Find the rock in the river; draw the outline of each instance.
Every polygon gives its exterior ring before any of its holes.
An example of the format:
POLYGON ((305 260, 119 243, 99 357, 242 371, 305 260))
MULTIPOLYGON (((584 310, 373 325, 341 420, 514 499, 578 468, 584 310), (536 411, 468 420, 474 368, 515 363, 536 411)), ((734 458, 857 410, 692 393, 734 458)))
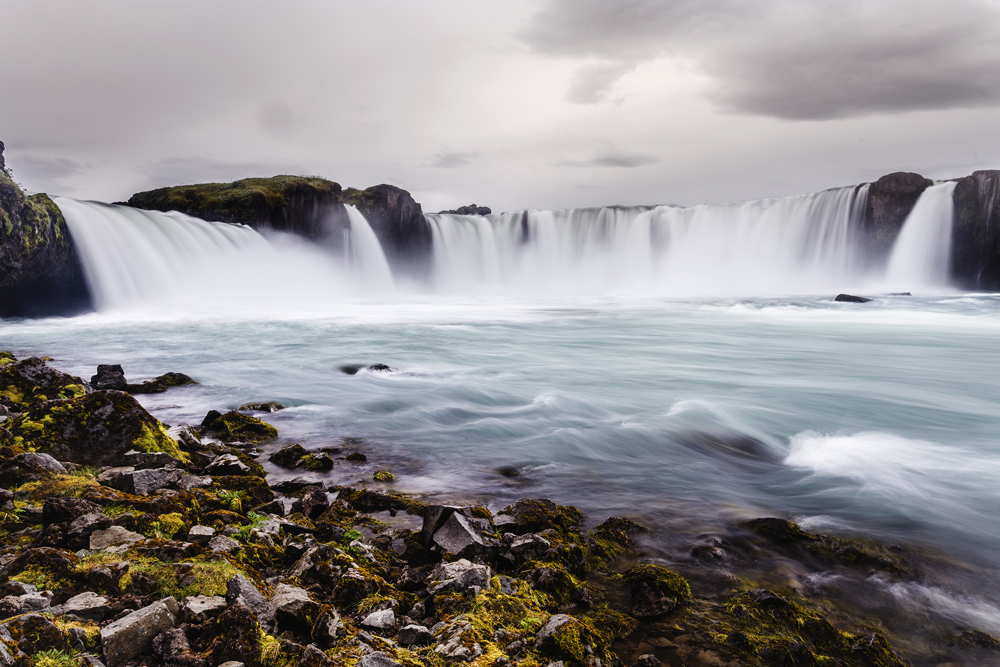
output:
POLYGON ((117 364, 103 364, 97 366, 97 373, 91 379, 91 385, 94 389, 103 390, 109 389, 120 390, 124 390, 128 384, 122 366, 117 364))
POLYGON ((839 302, 860 303, 866 303, 872 301, 872 299, 864 297, 854 295, 844 294, 843 293, 837 295, 833 301, 839 302))
POLYGON ((328 508, 330 504, 326 494, 322 489, 315 487, 310 487, 302 496, 294 502, 291 509, 292 513, 299 512, 311 519, 317 518, 328 508))
POLYGON ((202 423, 203 430, 216 434, 221 439, 225 441, 241 441, 255 443, 264 442, 275 438, 278 434, 276 429, 269 424, 259 419, 233 410, 222 415, 212 410, 202 423))

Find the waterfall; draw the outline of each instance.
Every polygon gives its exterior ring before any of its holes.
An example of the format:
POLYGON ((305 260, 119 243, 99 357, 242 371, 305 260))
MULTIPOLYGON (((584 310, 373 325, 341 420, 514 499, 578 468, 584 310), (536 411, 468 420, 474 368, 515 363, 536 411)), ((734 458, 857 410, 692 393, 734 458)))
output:
POLYGON ((350 224, 350 242, 348 251, 352 266, 361 274, 367 284, 373 288, 382 291, 394 288, 394 281, 390 267, 380 244, 374 232, 362 213, 351 205, 346 205, 347 212, 350 224))
POLYGON ((954 208, 953 194, 957 182, 945 182, 928 187, 920 196, 905 221, 893 246, 886 270, 886 283, 892 289, 904 290, 946 286, 948 278, 954 208))
POLYGON ((349 211, 352 230, 349 261, 301 238, 282 234, 264 236, 244 225, 210 222, 176 212, 147 211, 124 206, 57 198, 56 202, 64 214, 99 312, 169 311, 208 314, 240 312, 254 314, 264 311, 270 314, 286 309, 315 308, 324 304, 381 292, 392 286, 391 273, 372 230, 359 211, 349 211))
POLYGON ((685 207, 609 207, 597 209, 530 210, 487 216, 427 214, 434 242, 433 279, 437 290, 462 291, 473 288, 535 293, 542 291, 565 293, 619 292, 692 296, 724 294, 805 293, 837 290, 858 279, 859 269, 857 235, 865 207, 868 185, 793 197, 753 201, 740 204, 685 207))

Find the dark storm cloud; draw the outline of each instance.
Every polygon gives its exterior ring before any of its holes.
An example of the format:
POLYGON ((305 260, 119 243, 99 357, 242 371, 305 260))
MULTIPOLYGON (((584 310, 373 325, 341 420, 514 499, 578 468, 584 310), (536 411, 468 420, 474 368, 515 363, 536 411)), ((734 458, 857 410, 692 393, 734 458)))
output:
POLYGON ((988 0, 893 2, 791 2, 780 0, 694 2, 687 0, 549 0, 519 35, 534 50, 548 55, 588 59, 570 84, 567 99, 579 103, 598 103, 612 99, 617 79, 641 63, 666 56, 690 63, 712 80, 707 96, 725 111, 797 120, 817 120, 889 112, 984 107, 1000 104, 1000 8, 988 0))
POLYGON ((435 155, 428 159, 427 165, 434 168, 449 169, 453 169, 469 165, 478 154, 474 152, 443 152, 435 155))

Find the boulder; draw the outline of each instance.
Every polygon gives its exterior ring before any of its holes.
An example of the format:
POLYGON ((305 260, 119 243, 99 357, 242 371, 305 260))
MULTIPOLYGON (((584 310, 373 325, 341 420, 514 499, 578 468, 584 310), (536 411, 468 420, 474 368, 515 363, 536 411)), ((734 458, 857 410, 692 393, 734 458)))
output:
POLYGON ((53 474, 63 474, 67 472, 64 466, 52 456, 43 453, 26 452, 16 455, 0 464, 0 484, 14 488, 30 481, 35 481, 53 474))
POLYGON ((122 389, 131 394, 147 394, 162 393, 171 387, 198 384, 194 379, 182 373, 172 372, 168 372, 151 380, 136 384, 129 383, 122 389))
POLYGON ((358 664, 362 667, 403 667, 400 663, 394 660, 387 654, 383 652, 373 651, 362 656, 358 664))
POLYGON ((112 527, 112 519, 102 513, 89 513, 80 516, 73 520, 69 525, 66 531, 66 537, 70 546, 75 549, 82 548, 86 548, 90 543, 90 538, 95 531, 101 531, 112 527))
POLYGON ((433 542, 447 553, 471 557, 485 553, 489 548, 481 534, 482 527, 474 524, 477 519, 471 519, 458 512, 454 512, 434 534, 433 542))
POLYGON ((230 554, 240 549, 241 547, 239 543, 229 537, 218 535, 208 540, 207 548, 213 552, 223 554, 230 554))
POLYGON ((48 366, 45 360, 37 357, 32 357, 14 363, 10 363, 0 366, 0 395, 7 398, 18 412, 24 412, 31 407, 48 400, 79 397, 91 392, 90 387, 79 377, 69 375, 48 366))
POLYGON ((422 625, 414 624, 410 624, 401 628, 397 636, 398 643, 403 646, 422 645, 427 645, 434 642, 434 636, 428 628, 422 625))
POLYGON ((535 648, 555 658, 582 662, 584 658, 583 644, 581 640, 582 628, 581 624, 574 618, 565 614, 554 614, 539 631, 536 636, 535 648))
POLYGON ((562 531, 576 528, 583 520, 583 514, 573 506, 560 506, 548 499, 520 499, 511 505, 504 508, 492 518, 496 527, 503 532, 509 532, 519 535, 530 533, 538 533, 548 529, 562 531))
POLYGON ((394 627, 396 622, 395 615, 391 608, 372 612, 360 620, 363 626, 379 629, 386 629, 394 627))
POLYGON ((954 205, 951 257, 951 276, 959 286, 965 289, 1000 290, 1000 170, 978 171, 958 181, 953 195, 954 205))
POLYGON ((35 591, 26 593, 17 596, 13 595, 8 595, 0 599, 0 618, 7 618, 21 614, 37 612, 47 612, 50 608, 53 595, 51 591, 35 591))
POLYGON ((78 255, 75 249, 65 220, 58 206, 45 194, 26 195, 5 170, 0 170, 0 318, 28 316, 32 317, 61 314, 74 314, 92 309, 92 299, 78 255))
POLYGON ((314 644, 310 644, 305 649, 301 658, 295 667, 335 667, 339 664, 330 658, 314 644))
POLYGON ((106 660, 108 667, 114 667, 128 661, 146 650, 156 635, 175 626, 180 609, 174 597, 168 597, 129 614, 102 628, 100 634, 106 660))
POLYGON ((182 461, 187 461, 187 455, 179 450, 177 442, 168 436, 163 425, 149 414, 136 400, 127 394, 116 391, 99 391, 72 399, 54 400, 36 405, 16 419, 9 429, 15 440, 30 442, 33 448, 49 453, 58 459, 82 465, 103 466, 117 464, 123 454, 133 449, 165 452, 182 461))
POLYGON ((134 543, 146 539, 143 535, 130 531, 123 527, 118 525, 113 525, 105 529, 93 531, 89 537, 89 549, 92 551, 102 551, 110 547, 134 543))
POLYGON ((191 648, 183 628, 172 628, 162 632, 155 637, 152 644, 154 654, 164 660, 169 664, 190 664, 190 659, 194 657, 190 654, 191 648))
POLYGON ((310 633, 314 624, 320 605, 302 588, 283 583, 276 586, 270 601, 275 610, 275 618, 279 631, 289 630, 310 633))
POLYGON ((108 599, 92 592, 84 592, 73 597, 62 604, 51 608, 50 612, 54 615, 69 614, 87 620, 98 622, 105 620, 111 612, 108 599))
POLYGON ((97 373, 91 379, 91 385, 94 389, 103 390, 109 389, 120 390, 124 391, 128 383, 125 377, 122 366, 117 364, 103 364, 97 366, 97 373))
POLYGON ((836 302, 861 303, 866 303, 872 301, 872 299, 864 297, 852 295, 841 293, 836 296, 834 300, 836 302))
POLYGON ((211 476, 201 476, 184 474, 176 483, 177 488, 183 490, 188 491, 199 488, 209 488, 212 484, 212 480, 211 476))
POLYGON ((249 466, 245 464, 234 454, 222 454, 214 459, 206 468, 206 472, 213 476, 237 476, 250 475, 251 471, 249 466))
POLYGON ((173 467, 174 468, 180 467, 181 463, 174 457, 164 452, 147 452, 132 450, 123 455, 121 459, 121 465, 131 467, 137 470, 161 468, 173 467))
POLYGON ((318 518, 330 505, 326 492, 319 488, 315 487, 310 487, 302 496, 293 503, 291 510, 292 513, 300 512, 305 516, 311 519, 318 518))
POLYGON ((233 410, 221 415, 213 410, 206 417, 202 424, 203 431, 216 434, 222 441, 240 441, 254 443, 259 443, 274 439, 278 434, 276 429, 269 424, 259 419, 233 410))
POLYGON ((920 195, 933 182, 916 173, 897 172, 883 176, 870 185, 865 216, 862 226, 865 247, 868 255, 874 260, 884 260, 888 255, 902 226, 920 195))
POLYGON ((184 622, 194 624, 199 624, 219 615, 226 609, 227 605, 225 598, 220 596, 209 596, 199 595, 197 596, 191 596, 185 599, 181 607, 181 617, 184 622))
POLYGON ((344 634, 344 628, 337 610, 333 606, 325 605, 321 608, 311 631, 311 637, 314 643, 323 648, 327 648, 331 647, 336 643, 338 636, 344 634))
POLYGON ((125 492, 137 495, 149 495, 159 489, 174 487, 184 474, 182 470, 175 468, 157 468, 125 471, 118 473, 111 482, 112 487, 125 492))
POLYGON ((277 465, 287 468, 295 468, 301 459, 309 453, 300 444, 293 444, 284 447, 270 456, 268 460, 277 465))
POLYGON ((261 402, 253 402, 242 404, 236 409, 241 412, 260 412, 271 413, 286 409, 284 405, 278 402, 272 401, 265 401, 261 402))
POLYGON ((488 566, 472 563, 464 558, 454 562, 438 564, 432 571, 428 578, 428 592, 432 595, 444 592, 475 593, 488 588, 491 577, 491 571, 488 566))
POLYGON ((484 653, 481 644, 475 640, 475 633, 470 622, 463 619, 457 619, 440 630, 437 635, 437 642, 434 651, 449 660, 473 661, 484 653))
POLYGON ((226 600, 229 605, 244 604, 254 612, 263 628, 270 632, 274 629, 276 611, 274 607, 247 578, 242 575, 236 575, 228 581, 227 586, 226 600))
POLYGON ((194 525, 189 529, 187 539, 188 541, 196 544, 207 545, 215 535, 215 529, 208 526, 194 525))
POLYGON ((56 523, 70 523, 79 517, 86 514, 101 513, 102 509, 98 504, 80 498, 68 497, 54 497, 46 500, 42 509, 42 523, 44 527, 56 523))

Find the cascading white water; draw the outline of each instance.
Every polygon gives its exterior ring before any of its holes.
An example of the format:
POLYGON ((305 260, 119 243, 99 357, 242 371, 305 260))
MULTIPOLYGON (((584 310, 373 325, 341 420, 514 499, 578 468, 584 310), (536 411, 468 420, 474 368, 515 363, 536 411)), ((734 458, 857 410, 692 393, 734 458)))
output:
POLYGON ((388 262, 380 244, 373 230, 363 214, 351 205, 345 205, 351 227, 349 251, 352 266, 363 276, 365 283, 378 290, 383 291, 394 288, 393 276, 388 262))
POLYGON ((953 195, 957 182, 945 182, 928 187, 920 196, 904 223, 894 244, 886 269, 886 282, 890 289, 908 290, 913 289, 941 287, 947 284, 954 210, 953 195))
POLYGON ((57 198, 57 202, 66 219, 99 311, 177 311, 202 314, 296 310, 321 307, 327 303, 381 292, 392 287, 391 273, 371 228, 360 212, 349 210, 351 225, 350 257, 348 261, 315 244, 293 236, 277 235, 265 237, 247 226, 206 221, 176 212, 145 211, 129 207, 57 198))
POLYGON ((807 195, 720 206, 578 209, 550 211, 529 210, 490 216, 428 215, 434 240, 434 279, 438 290, 465 290, 475 285, 502 289, 583 293, 626 290, 631 293, 686 295, 778 293, 803 293, 841 289, 860 277, 856 238, 867 200, 867 185, 856 188, 843 188, 807 195))

